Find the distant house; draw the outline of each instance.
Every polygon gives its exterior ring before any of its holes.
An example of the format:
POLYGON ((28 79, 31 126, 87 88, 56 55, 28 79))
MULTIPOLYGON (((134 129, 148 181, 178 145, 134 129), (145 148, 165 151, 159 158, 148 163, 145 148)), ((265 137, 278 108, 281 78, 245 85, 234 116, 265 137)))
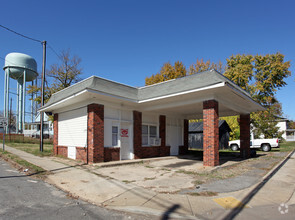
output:
POLYGON ((283 132, 282 137, 287 141, 295 141, 295 129, 290 129, 288 126, 288 124, 289 120, 285 118, 280 117, 276 117, 278 118, 277 120, 278 122, 277 127, 279 127, 279 132, 283 132))
MULTIPOLYGON (((189 123, 189 148, 198 149, 203 149, 203 122, 191 122, 193 123, 189 123)), ((228 148, 229 134, 231 131, 230 127, 229 126, 225 120, 219 120, 219 149, 223 149, 228 148)))
MULTIPOLYGON (((24 136, 31 137, 39 138, 40 136, 40 112, 38 112, 35 118, 35 121, 33 122, 29 122, 25 123, 24 136)), ((53 137, 53 124, 50 120, 47 114, 44 114, 44 118, 43 133, 44 138, 49 138, 53 137)))

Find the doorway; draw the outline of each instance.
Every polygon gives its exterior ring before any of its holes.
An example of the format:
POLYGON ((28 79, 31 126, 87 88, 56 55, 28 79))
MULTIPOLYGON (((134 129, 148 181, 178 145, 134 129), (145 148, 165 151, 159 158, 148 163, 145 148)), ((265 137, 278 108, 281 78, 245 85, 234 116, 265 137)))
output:
POLYGON ((124 123, 126 122, 122 123, 121 122, 120 135, 121 144, 120 155, 120 159, 123 160, 127 160, 132 159, 131 145, 131 127, 130 123, 124 123))

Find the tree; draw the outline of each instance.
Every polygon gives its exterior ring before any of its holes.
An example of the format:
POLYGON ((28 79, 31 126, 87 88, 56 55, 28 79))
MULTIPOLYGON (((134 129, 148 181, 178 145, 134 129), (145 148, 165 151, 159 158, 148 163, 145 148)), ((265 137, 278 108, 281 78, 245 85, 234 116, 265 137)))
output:
POLYGON ((232 131, 230 133, 230 140, 236 140, 240 138, 240 134, 239 117, 237 116, 228 116, 226 117, 222 117, 219 119, 224 120, 225 120, 231 129, 232 131))
POLYGON ((275 96, 277 89, 278 89, 286 85, 285 78, 291 74, 289 70, 290 62, 284 62, 284 55, 277 53, 276 54, 258 55, 254 56, 250 55, 241 55, 231 56, 227 61, 227 69, 224 75, 242 88, 249 92, 253 99, 265 107, 268 110, 251 114, 251 120, 253 127, 255 136, 258 137, 262 135, 266 137, 277 137, 281 135, 278 131, 277 122, 274 118, 283 114, 279 103, 275 96))
POLYGON ((255 113, 251 113, 251 118, 252 130, 255 138, 258 138, 262 136, 265 138, 282 138, 283 131, 279 132, 279 127, 277 127, 278 122, 276 116, 278 116, 282 115, 282 108, 280 103, 277 103, 270 106, 269 107, 266 111, 262 111, 255 113))
POLYGON ((212 69, 214 69, 221 73, 224 72, 225 68, 220 60, 217 64, 213 62, 212 62, 209 60, 205 62, 202 57, 202 59, 197 59, 196 63, 191 65, 189 69, 189 75, 190 75, 205 71, 212 69))
MULTIPOLYGON (((70 49, 61 52, 59 57, 61 62, 58 64, 52 64, 46 72, 47 77, 45 81, 44 96, 45 94, 44 100, 45 104, 48 101, 52 94, 63 89, 68 87, 77 82, 81 80, 80 76, 82 73, 82 69, 78 66, 80 66, 81 60, 78 56, 70 56, 70 49), (53 79, 52 83, 49 82, 48 77, 53 79)), ((39 94, 34 100, 41 104, 41 87, 35 85, 33 86, 29 85, 28 88, 28 93, 31 94, 39 94)))
POLYGON ((178 61, 176 61, 173 66, 168 62, 164 64, 161 68, 160 72, 150 77, 146 77, 145 82, 146 85, 150 85, 161 82, 166 81, 171 79, 180 78, 184 76, 186 76, 186 69, 182 62, 178 61))

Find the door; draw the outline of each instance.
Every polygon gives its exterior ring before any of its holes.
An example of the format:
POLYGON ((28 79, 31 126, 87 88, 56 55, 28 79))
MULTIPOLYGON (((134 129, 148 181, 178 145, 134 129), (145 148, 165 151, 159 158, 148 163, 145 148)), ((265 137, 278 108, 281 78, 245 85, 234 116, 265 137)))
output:
POLYGON ((179 151, 179 127, 175 126, 167 126, 167 145, 170 146, 170 155, 178 155, 179 151))
POLYGON ((131 127, 129 123, 121 123, 120 133, 121 145, 120 154, 121 160, 126 160, 131 159, 131 149, 130 145, 131 143, 130 139, 131 135, 131 127))

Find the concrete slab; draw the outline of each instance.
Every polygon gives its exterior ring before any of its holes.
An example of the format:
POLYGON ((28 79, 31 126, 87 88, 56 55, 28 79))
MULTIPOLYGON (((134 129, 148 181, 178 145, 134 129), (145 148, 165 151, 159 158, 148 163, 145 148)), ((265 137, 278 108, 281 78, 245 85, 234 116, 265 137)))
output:
POLYGON ((126 191, 118 196, 106 201, 106 202, 103 203, 104 206, 140 206, 144 205, 147 201, 151 200, 153 197, 157 195, 157 193, 153 192, 154 191, 144 189, 140 187, 135 187, 131 189, 127 191, 126 191))
POLYGON ((168 194, 157 194, 153 199, 149 201, 142 205, 144 207, 153 209, 157 210, 161 210, 165 213, 169 213, 172 214, 174 213, 182 215, 188 215, 193 216, 193 212, 189 201, 186 195, 168 194))
POLYGON ((87 201, 100 205, 104 202, 125 192, 131 189, 133 187, 128 185, 112 179, 108 179, 100 177, 91 173, 79 169, 75 169, 64 172, 48 176, 47 181, 52 184, 56 185, 63 190, 69 192, 74 196, 76 196, 86 200, 87 201))

